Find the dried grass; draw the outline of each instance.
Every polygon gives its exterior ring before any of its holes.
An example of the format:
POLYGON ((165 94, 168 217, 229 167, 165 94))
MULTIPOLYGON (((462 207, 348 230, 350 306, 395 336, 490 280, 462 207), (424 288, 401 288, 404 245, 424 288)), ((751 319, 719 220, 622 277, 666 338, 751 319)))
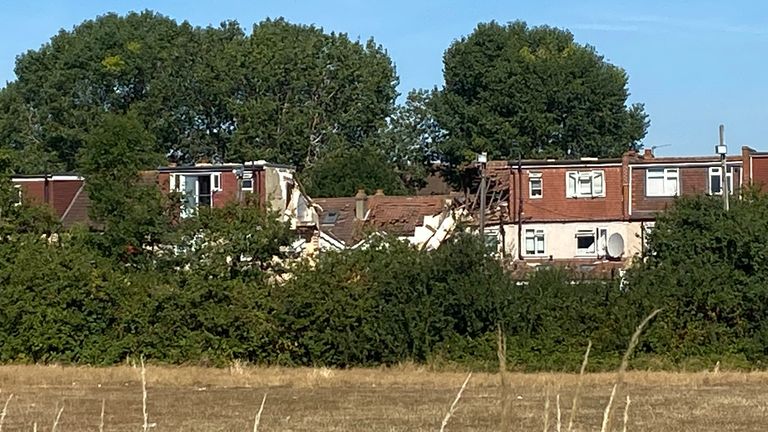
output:
POLYGON ((62 414, 64 409, 64 406, 62 406, 59 410, 54 420, 51 430, 51 432, 55 432, 60 420, 62 414))
POLYGON ((99 432, 103 432, 104 428, 104 424, 105 404, 105 399, 102 399, 102 403, 101 410, 99 428, 99 432))
POLYGON ((609 429, 611 409, 613 404, 614 399, 617 390, 618 384, 614 384, 611 392, 609 400, 606 406, 604 411, 601 432, 607 432, 609 429))
POLYGON ((455 399, 451 405, 443 420, 441 424, 440 432, 444 432, 445 428, 456 409, 456 407, 470 379, 472 375, 471 371, 467 376, 457 394, 455 399))
POLYGON ((584 379, 584 375, 588 364, 589 356, 592 345, 591 340, 588 340, 588 345, 584 357, 580 370, 578 381, 572 404, 567 431, 570 432, 573 430, 574 421, 576 417, 578 410, 579 396, 580 398, 584 379))
POLYGON ((7 413, 7 409, 10 402, 13 397, 13 393, 11 393, 5 403, 2 411, 0 414, 0 432, 2 431, 4 423, 7 413))
POLYGON ((262 400, 259 410, 254 419, 253 432, 258 432, 258 429, 265 404, 267 398, 267 394, 265 393, 262 400))
POLYGON ((631 402, 629 394, 627 394, 625 407, 623 419, 623 429, 622 427, 623 432, 627 432, 627 427, 629 420, 629 410, 630 402, 631 402))
POLYGON ((148 432, 150 427, 148 421, 147 399, 146 380, 146 370, 143 357, 142 356, 140 360, 141 364, 141 373, 142 395, 142 403, 143 425, 143 432, 148 432))

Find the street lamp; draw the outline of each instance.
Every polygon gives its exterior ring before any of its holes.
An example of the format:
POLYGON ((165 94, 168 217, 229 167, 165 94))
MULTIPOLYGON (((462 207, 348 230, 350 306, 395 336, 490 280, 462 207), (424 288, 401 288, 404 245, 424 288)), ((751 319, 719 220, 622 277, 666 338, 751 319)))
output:
POLYGON ((723 202, 724 210, 729 211, 729 194, 726 168, 727 148, 724 138, 724 125, 719 125, 719 144, 715 146, 715 152, 720 156, 721 170, 721 192, 723 196, 723 202))

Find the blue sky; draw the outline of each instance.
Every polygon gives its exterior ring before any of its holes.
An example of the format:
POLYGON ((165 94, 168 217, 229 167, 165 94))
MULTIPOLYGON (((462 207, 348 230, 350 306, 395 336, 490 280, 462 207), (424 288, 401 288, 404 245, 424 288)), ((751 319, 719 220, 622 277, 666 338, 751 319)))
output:
POLYGON ((652 124, 644 143, 646 147, 657 146, 658 155, 711 154, 717 139, 717 125, 722 122, 726 125, 726 139, 732 153, 744 145, 768 151, 768 70, 768 2, 752 1, 546 1, 449 1, 441 1, 265 0, 208 2, 199 0, 142 1, 92 0, 32 0, 23 2, 5 1, 0 23, 0 83, 15 79, 13 71, 15 56, 29 49, 37 49, 61 28, 68 29, 85 20, 110 11, 121 13, 133 10, 151 9, 179 20, 186 20, 195 25, 217 24, 225 19, 235 19, 246 29, 265 18, 282 16, 293 22, 321 26, 327 31, 343 32, 362 39, 372 37, 386 48, 396 64, 402 94, 413 88, 429 88, 442 83, 442 54, 452 41, 472 32, 477 23, 492 20, 506 22, 521 19, 532 25, 546 24, 571 29, 578 42, 592 45, 611 62, 624 68, 629 75, 630 102, 644 102, 652 124))

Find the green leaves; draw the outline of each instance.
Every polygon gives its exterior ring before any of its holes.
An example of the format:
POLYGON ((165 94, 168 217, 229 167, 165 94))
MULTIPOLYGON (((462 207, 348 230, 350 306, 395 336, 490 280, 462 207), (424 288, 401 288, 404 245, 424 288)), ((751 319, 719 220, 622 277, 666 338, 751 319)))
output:
MULTIPOLYGON (((73 169, 87 134, 100 125, 102 113, 132 113, 152 137, 154 149, 183 163, 202 159, 236 161, 266 159, 303 168, 337 147, 358 147, 382 128, 395 103, 397 80, 394 68, 384 49, 373 42, 352 41, 345 34, 325 33, 320 28, 290 24, 282 19, 256 24, 248 37, 236 22, 225 22, 217 27, 198 28, 146 10, 121 16, 111 13, 82 23, 70 31, 60 31, 45 47, 19 55, 16 67, 18 80, 0 91, 0 137, 15 150, 52 154, 51 164, 60 163, 66 169, 73 169)), ((18 164, 26 170, 34 170, 25 164, 18 164)))
POLYGON ((471 35, 453 43, 444 54, 445 85, 434 100, 436 119, 449 135, 439 148, 447 161, 457 164, 467 161, 469 155, 486 150, 492 158, 540 158, 617 157, 627 150, 636 148, 647 127, 647 121, 641 105, 626 106, 627 92, 627 76, 623 70, 606 62, 591 46, 576 45, 570 32, 545 26, 530 28, 520 21, 503 26, 494 22, 479 25, 471 35))
POLYGON ((675 349, 677 356, 739 354, 751 361, 765 361, 768 354, 763 343, 765 333, 768 269, 765 259, 768 254, 768 197, 756 191, 746 191, 744 199, 733 200, 730 212, 723 211, 720 197, 696 197, 682 198, 667 212, 659 218, 649 236, 648 255, 646 262, 638 262, 628 276, 630 300, 639 313, 654 307, 666 307, 660 325, 650 329, 649 338, 654 342, 647 348, 659 352, 675 349))

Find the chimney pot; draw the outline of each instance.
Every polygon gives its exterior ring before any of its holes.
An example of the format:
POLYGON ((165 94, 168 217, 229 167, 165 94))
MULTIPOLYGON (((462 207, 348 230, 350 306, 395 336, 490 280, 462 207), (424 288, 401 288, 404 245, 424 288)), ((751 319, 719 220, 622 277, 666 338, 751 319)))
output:
POLYGON ((654 157, 653 150, 648 148, 646 148, 645 150, 644 148, 643 158, 646 159, 653 159, 654 157))
POLYGON ((383 189, 376 189, 375 196, 384 196, 385 194, 383 189))
POLYGON ((358 220, 364 220, 366 212, 366 204, 367 196, 364 189, 359 189, 355 197, 355 218, 358 220))

